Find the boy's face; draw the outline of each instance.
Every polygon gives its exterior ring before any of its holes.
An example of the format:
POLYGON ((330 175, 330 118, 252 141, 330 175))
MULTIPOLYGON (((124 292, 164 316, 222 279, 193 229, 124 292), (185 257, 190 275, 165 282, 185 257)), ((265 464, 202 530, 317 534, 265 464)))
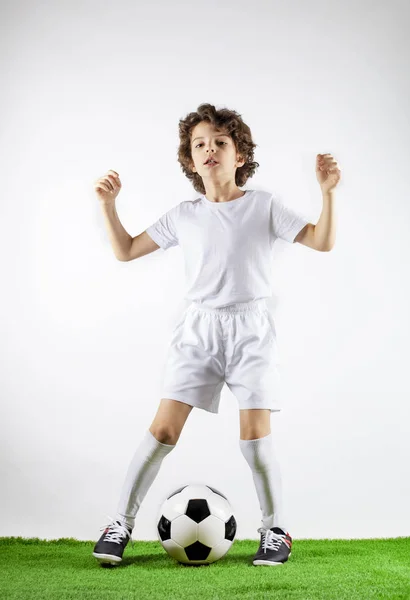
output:
POLYGON ((234 178, 236 169, 246 163, 244 162, 237 153, 233 139, 224 131, 217 131, 211 123, 203 121, 196 125, 191 133, 191 152, 193 161, 192 170, 197 173, 203 178, 224 179, 228 176, 234 178), (203 163, 211 156, 219 163, 213 166, 208 166, 203 163))

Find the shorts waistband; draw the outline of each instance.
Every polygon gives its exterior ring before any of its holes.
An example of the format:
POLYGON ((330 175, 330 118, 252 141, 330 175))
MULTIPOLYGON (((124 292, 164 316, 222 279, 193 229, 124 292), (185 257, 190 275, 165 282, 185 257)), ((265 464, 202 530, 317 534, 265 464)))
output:
POLYGON ((213 307, 205 306, 200 303, 193 301, 189 304, 187 310, 198 310, 203 312, 216 314, 237 313, 242 313, 244 312, 262 310, 268 308, 265 298, 261 298, 256 300, 245 302, 239 303, 235 303, 227 306, 221 307, 213 307))

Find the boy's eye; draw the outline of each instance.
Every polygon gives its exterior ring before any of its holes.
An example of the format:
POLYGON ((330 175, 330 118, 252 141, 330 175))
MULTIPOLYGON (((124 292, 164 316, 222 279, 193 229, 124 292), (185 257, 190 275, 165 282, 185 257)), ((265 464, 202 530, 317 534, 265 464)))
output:
MULTIPOLYGON (((222 141, 220 141, 217 143, 226 144, 226 142, 222 141)), ((199 147, 197 146, 202 145, 202 143, 200 143, 195 147, 199 147)))

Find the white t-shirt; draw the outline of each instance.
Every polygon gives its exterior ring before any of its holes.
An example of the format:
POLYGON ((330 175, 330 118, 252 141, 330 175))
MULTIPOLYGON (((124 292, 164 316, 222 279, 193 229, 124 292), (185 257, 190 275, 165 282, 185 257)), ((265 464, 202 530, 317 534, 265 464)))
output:
POLYGON ((272 247, 278 237, 292 244, 294 239, 309 220, 282 203, 275 194, 259 190, 246 190, 245 195, 231 201, 220 203, 209 201, 204 194, 192 201, 184 201, 170 209, 146 230, 150 237, 164 250, 177 245, 181 246, 184 258, 186 283, 185 301, 194 301, 213 308, 227 306, 235 303, 252 301, 261 298, 270 298, 272 294, 271 279, 272 247))

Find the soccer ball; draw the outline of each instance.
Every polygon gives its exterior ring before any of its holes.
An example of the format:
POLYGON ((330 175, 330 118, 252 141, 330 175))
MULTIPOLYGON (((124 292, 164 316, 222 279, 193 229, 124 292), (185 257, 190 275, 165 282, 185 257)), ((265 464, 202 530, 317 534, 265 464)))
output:
POLYGON ((162 504, 157 523, 157 530, 159 541, 168 554, 180 563, 188 565, 208 565, 223 557, 229 550, 235 538, 237 526, 229 501, 223 494, 210 486, 202 484, 188 484, 174 491, 162 504))

